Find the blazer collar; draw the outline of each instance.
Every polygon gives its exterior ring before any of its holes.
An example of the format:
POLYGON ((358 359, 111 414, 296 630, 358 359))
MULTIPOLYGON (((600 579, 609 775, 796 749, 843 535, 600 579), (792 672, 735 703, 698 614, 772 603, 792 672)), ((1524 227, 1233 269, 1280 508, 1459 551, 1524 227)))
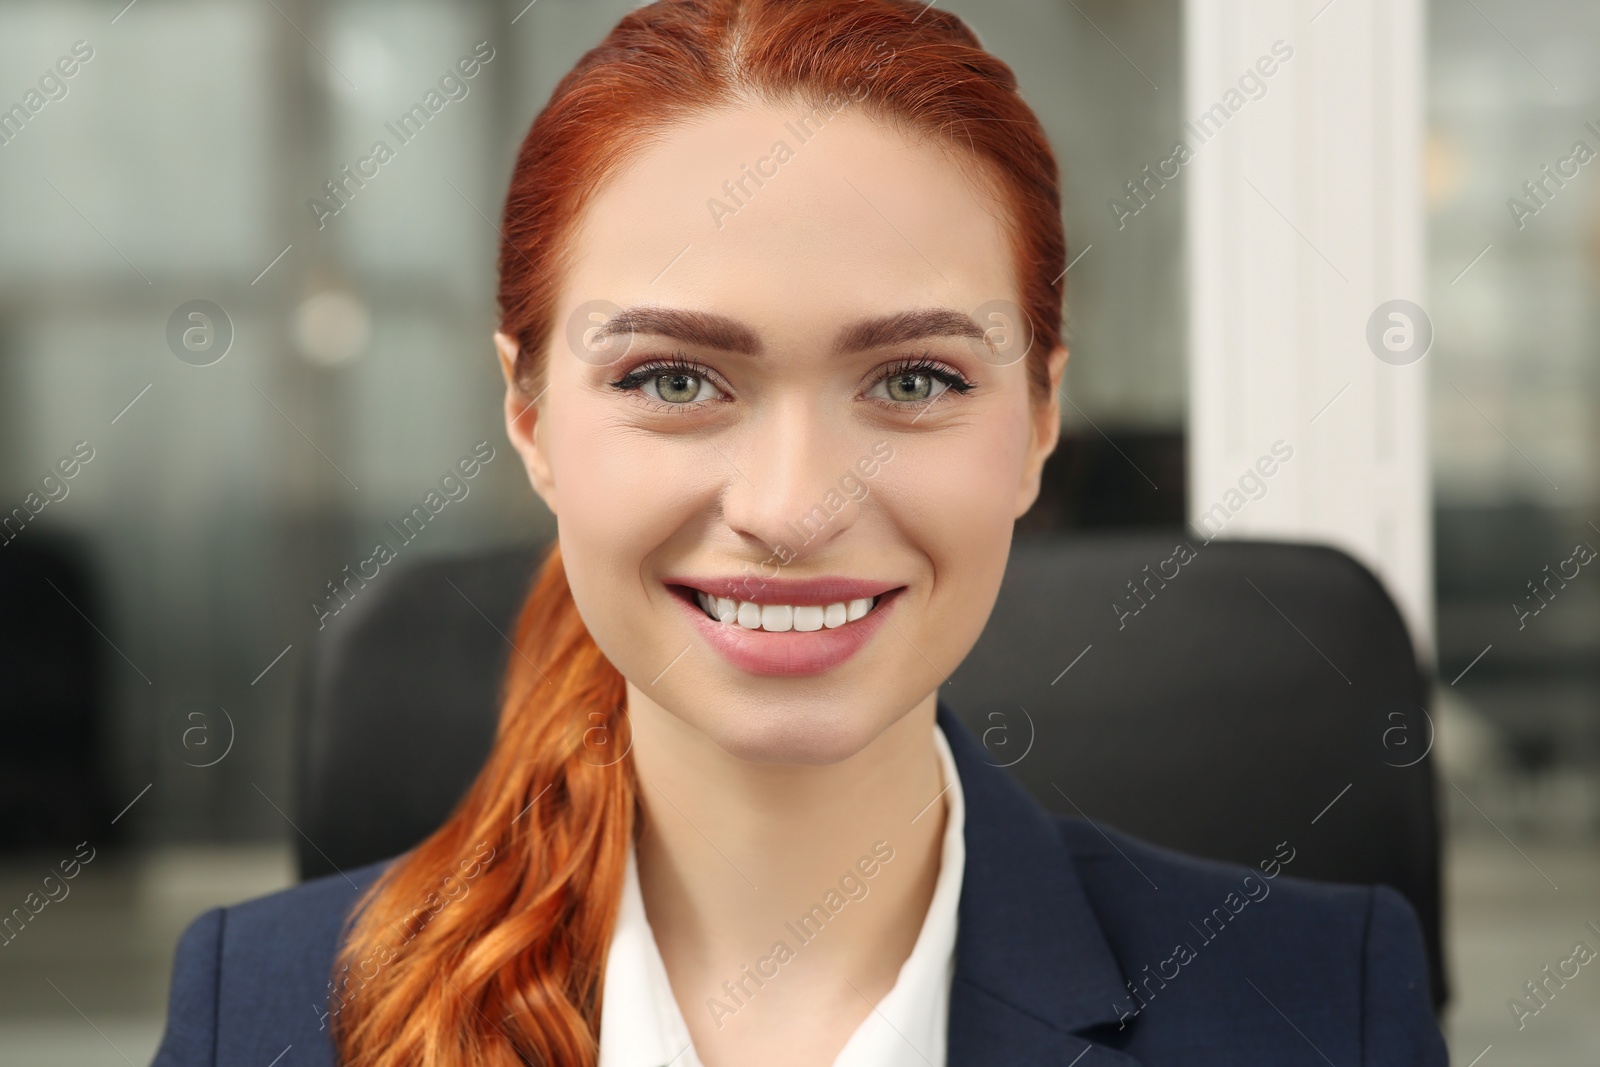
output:
POLYGON ((961 895, 949 1021, 948 1067, 996 1063, 1012 1065, 1065 1065, 1095 1048, 1082 1066, 1113 1064, 1138 1067, 1136 1058, 1080 1035, 1081 1031, 1108 1024, 1113 1033, 1128 995, 1125 979, 1080 880, 1070 852, 1053 817, 987 755, 986 751, 940 698, 936 718, 950 745, 966 803, 966 864, 961 895))

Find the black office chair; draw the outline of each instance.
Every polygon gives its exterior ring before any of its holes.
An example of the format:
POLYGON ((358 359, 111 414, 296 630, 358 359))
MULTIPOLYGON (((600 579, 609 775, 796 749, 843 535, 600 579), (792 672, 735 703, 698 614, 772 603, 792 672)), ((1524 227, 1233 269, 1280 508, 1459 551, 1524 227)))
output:
POLYGON ((0 748, 0 809, 8 814, 0 824, 0 853, 22 853, 90 838, 97 847, 119 840, 128 824, 116 825, 110 782, 114 779, 109 750, 110 725, 106 669, 110 646, 91 618, 107 629, 105 606, 89 552, 80 541, 52 531, 30 528, 0 532, 0 556, 0 630, 0 748))
MULTIPOLYGON (((1286 840, 1296 853, 1289 874, 1329 881, 1390 884, 1410 899, 1423 925, 1436 1006, 1447 999, 1441 944, 1439 850, 1426 679, 1394 604, 1368 569, 1338 550, 1308 545, 1202 540, 1183 531, 1017 540, 990 624, 941 694, 991 753, 1049 810, 1100 820, 1150 841, 1192 853, 1256 866, 1286 840)), ((516 615, 540 554, 530 548, 476 558, 432 561, 395 573, 351 604, 313 655, 300 702, 300 870, 305 878, 395 855, 437 828, 473 778, 492 742, 500 682, 516 615)))

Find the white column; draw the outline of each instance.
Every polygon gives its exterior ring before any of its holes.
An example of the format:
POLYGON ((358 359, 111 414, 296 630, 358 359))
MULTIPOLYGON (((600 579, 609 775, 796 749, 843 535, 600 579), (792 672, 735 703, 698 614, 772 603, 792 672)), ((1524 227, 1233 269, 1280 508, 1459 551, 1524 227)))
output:
POLYGON ((1193 155, 1181 168, 1187 194, 1190 340, 1189 437, 1190 520, 1203 534, 1327 543, 1349 552, 1375 571, 1399 605, 1423 661, 1433 658, 1431 514, 1426 415, 1426 344, 1432 333, 1423 312, 1379 306, 1399 298, 1425 309, 1422 179, 1424 83, 1424 16, 1421 0, 1186 0, 1186 142, 1193 155), (1271 475, 1245 476, 1263 455, 1271 475))

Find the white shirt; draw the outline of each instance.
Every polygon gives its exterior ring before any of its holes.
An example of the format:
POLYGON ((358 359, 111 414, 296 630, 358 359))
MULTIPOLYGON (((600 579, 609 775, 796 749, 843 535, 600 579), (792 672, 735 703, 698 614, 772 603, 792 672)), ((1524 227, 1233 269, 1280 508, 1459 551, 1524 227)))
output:
MULTIPOLYGON (((936 723, 933 734, 945 781, 946 819, 939 872, 927 914, 911 952, 900 969, 895 984, 859 1026, 834 1061, 836 1067, 945 1067, 948 1011, 953 972, 958 908, 965 864, 963 791, 947 740, 936 723)), ((599 1044, 599 1067, 702 1067, 672 990, 643 905, 634 846, 630 843, 619 913, 607 956, 599 1044)))

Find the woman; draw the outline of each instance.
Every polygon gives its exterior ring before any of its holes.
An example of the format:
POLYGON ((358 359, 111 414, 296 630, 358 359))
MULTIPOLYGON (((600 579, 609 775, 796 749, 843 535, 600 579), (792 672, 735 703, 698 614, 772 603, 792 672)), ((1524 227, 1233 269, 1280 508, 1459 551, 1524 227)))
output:
POLYGON ((522 611, 493 754, 448 823, 404 856, 200 917, 179 944, 162 1064, 573 1065, 1443 1063, 1414 916, 1396 892, 1278 880, 1283 855, 1253 871, 1189 859, 1041 809, 993 765, 936 695, 984 629, 1005 568, 1013 522, 1031 506, 1058 433, 1064 248, 1055 160, 1011 73, 951 14, 902 0, 663 0, 633 12, 560 83, 523 142, 504 211, 498 334, 508 432, 560 535, 522 611), (1212 943, 1194 925, 1243 895, 1261 901, 1212 943))

